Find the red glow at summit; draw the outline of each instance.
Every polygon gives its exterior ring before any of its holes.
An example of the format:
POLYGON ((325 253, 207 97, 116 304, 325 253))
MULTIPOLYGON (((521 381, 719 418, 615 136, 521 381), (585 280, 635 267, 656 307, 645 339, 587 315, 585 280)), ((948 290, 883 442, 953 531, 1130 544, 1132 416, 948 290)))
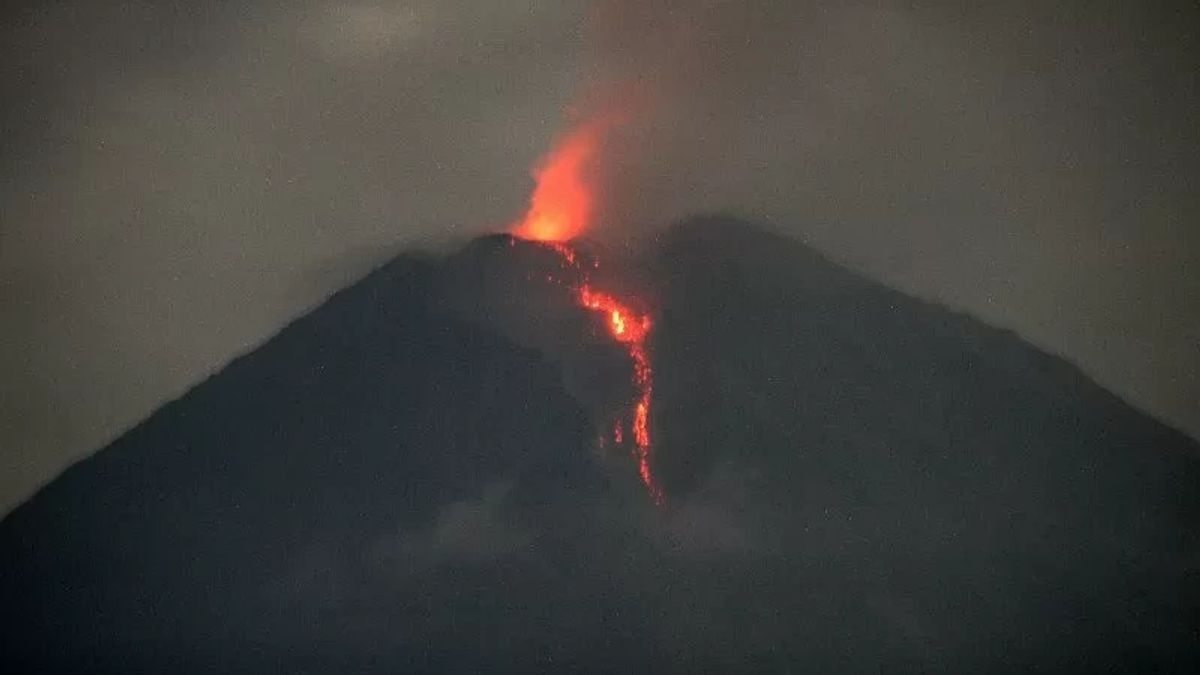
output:
POLYGON ((664 494, 653 472, 651 413, 653 389, 653 370, 647 342, 652 326, 650 314, 635 311, 628 301, 610 292, 594 288, 584 266, 580 265, 571 242, 595 226, 597 188, 593 181, 605 138, 618 120, 608 116, 595 118, 579 125, 563 136, 532 172, 535 184, 526 215, 510 228, 515 236, 543 243, 560 255, 564 264, 580 271, 582 280, 572 289, 579 306, 598 315, 603 321, 611 338, 624 348, 632 364, 631 381, 637 393, 624 412, 612 425, 612 441, 619 447, 632 438, 632 451, 641 480, 655 504, 663 504, 664 494))

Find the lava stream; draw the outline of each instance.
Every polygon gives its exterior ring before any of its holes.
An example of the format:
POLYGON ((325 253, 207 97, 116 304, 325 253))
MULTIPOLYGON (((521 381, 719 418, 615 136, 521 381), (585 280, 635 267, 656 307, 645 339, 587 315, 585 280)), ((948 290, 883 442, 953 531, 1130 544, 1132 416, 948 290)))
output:
MULTIPOLYGON (((597 191, 591 181, 605 135, 622 120, 622 115, 608 114, 584 122, 562 137, 533 172, 536 183, 526 215, 511 227, 516 236, 537 241, 559 255, 565 268, 577 270, 577 282, 570 286, 580 307, 603 316, 611 337, 626 349, 633 366, 632 381, 637 394, 628 411, 612 423, 614 442, 620 447, 628 436, 632 440, 640 477, 655 504, 662 505, 664 494, 653 473, 651 458, 651 411, 653 388, 653 370, 646 341, 652 327, 651 316, 636 311, 615 295, 593 288, 588 270, 568 242, 589 228, 593 223, 597 191)), ((551 274, 546 281, 557 281, 551 274)))
MULTIPOLYGON (((578 301, 585 308, 605 316, 610 335, 619 343, 624 345, 633 363, 633 383, 639 395, 633 405, 631 428, 640 477, 655 503, 662 504, 664 495, 653 474, 651 460, 650 414, 653 390, 653 372, 646 344, 652 325, 649 314, 639 314, 611 294, 595 291, 585 277, 585 281, 577 290, 578 301)), ((618 420, 614 425, 614 440, 619 446, 623 440, 623 420, 618 420)))
MULTIPOLYGON (((632 440, 640 478, 654 503, 661 506, 664 502, 664 494, 654 474, 652 464, 652 439, 650 422, 653 393, 653 369, 647 344, 653 324, 649 314, 639 312, 613 294, 596 290, 592 284, 587 268, 581 263, 575 250, 563 242, 543 241, 539 243, 560 256, 564 267, 577 271, 579 281, 569 286, 579 306, 602 317, 611 337, 624 348, 632 363, 631 379, 637 394, 626 412, 611 423, 612 439, 618 448, 625 444, 627 438, 632 440)), ((561 281, 551 274, 546 280, 556 284, 561 281)))

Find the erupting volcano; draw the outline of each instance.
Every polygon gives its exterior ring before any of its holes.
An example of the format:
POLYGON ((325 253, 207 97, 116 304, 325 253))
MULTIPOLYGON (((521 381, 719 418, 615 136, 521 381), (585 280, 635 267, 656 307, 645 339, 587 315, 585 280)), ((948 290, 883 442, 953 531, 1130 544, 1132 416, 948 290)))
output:
POLYGON ((631 379, 637 394, 626 412, 612 423, 612 439, 618 447, 623 445, 627 436, 632 438, 640 478, 655 503, 661 505, 665 495, 654 475, 651 460, 651 409, 653 389, 653 371, 647 341, 653 324, 650 315, 633 309, 631 302, 594 287, 587 266, 580 263, 579 256, 570 241, 588 229, 591 224, 595 200, 588 174, 594 163, 603 136, 614 122, 610 119, 598 118, 582 125, 564 137, 533 172, 536 184, 527 213, 512 229, 515 236, 539 242, 556 252, 562 259, 564 266, 576 270, 579 278, 570 288, 579 306, 603 316, 611 337, 625 348, 632 363, 631 379))

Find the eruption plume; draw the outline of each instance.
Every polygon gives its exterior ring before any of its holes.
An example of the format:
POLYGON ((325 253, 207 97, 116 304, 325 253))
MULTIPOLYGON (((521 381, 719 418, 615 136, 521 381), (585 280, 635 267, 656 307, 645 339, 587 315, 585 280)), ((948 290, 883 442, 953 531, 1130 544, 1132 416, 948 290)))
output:
MULTIPOLYGON (((632 439, 639 475, 652 500, 660 506, 664 500, 664 494, 653 473, 651 458, 651 411, 653 388, 653 369, 647 342, 653 325, 650 314, 634 310, 630 302, 610 293, 594 288, 589 273, 591 268, 582 264, 571 241, 593 226, 596 189, 590 179, 605 135, 619 119, 610 115, 589 120, 565 135, 532 173, 536 183, 527 213, 512 229, 514 236, 539 242, 561 256, 564 267, 573 269, 579 274, 571 289, 578 305, 604 318, 610 336, 625 349, 632 363, 631 380, 637 394, 628 411, 612 423, 612 440, 620 448, 627 437, 632 439)), ((599 266, 594 260, 591 267, 599 266)))
POLYGON ((513 234, 521 238, 545 242, 565 242, 575 238, 591 227, 595 209, 596 191, 592 178, 605 135, 620 121, 619 117, 609 114, 591 119, 573 129, 559 140, 553 150, 541 159, 537 167, 531 173, 536 182, 529 208, 522 220, 513 226, 513 234))

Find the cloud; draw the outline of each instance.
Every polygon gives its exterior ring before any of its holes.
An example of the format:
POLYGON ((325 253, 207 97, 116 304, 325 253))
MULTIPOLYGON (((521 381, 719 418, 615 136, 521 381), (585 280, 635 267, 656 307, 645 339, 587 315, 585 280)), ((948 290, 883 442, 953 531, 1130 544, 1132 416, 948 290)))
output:
POLYGON ((692 557, 730 556, 764 553, 775 548, 761 525, 764 519, 751 517, 754 507, 753 493, 749 486, 750 477, 743 470, 723 464, 715 470, 698 490, 684 498, 674 501, 667 510, 656 513, 647 530, 655 545, 667 552, 692 557))
POLYGON ((657 523, 656 532, 659 543, 672 552, 693 556, 725 555, 750 553, 758 549, 759 544, 750 533, 746 524, 720 505, 703 501, 689 500, 676 507, 657 523))
POLYGON ((317 45, 326 54, 335 58, 360 58, 377 56, 390 51, 411 46, 426 32, 427 19, 410 6, 393 3, 359 3, 347 5, 338 3, 329 5, 309 20, 301 24, 302 34, 317 45))
POLYGON ((504 516, 504 505, 513 488, 512 480, 498 480, 488 484, 478 498, 453 502, 443 507, 427 527, 381 538, 374 544, 372 557, 379 565, 400 573, 412 573, 449 563, 470 563, 483 564, 507 557, 524 555, 529 552, 532 542, 532 535, 506 520, 504 516))

